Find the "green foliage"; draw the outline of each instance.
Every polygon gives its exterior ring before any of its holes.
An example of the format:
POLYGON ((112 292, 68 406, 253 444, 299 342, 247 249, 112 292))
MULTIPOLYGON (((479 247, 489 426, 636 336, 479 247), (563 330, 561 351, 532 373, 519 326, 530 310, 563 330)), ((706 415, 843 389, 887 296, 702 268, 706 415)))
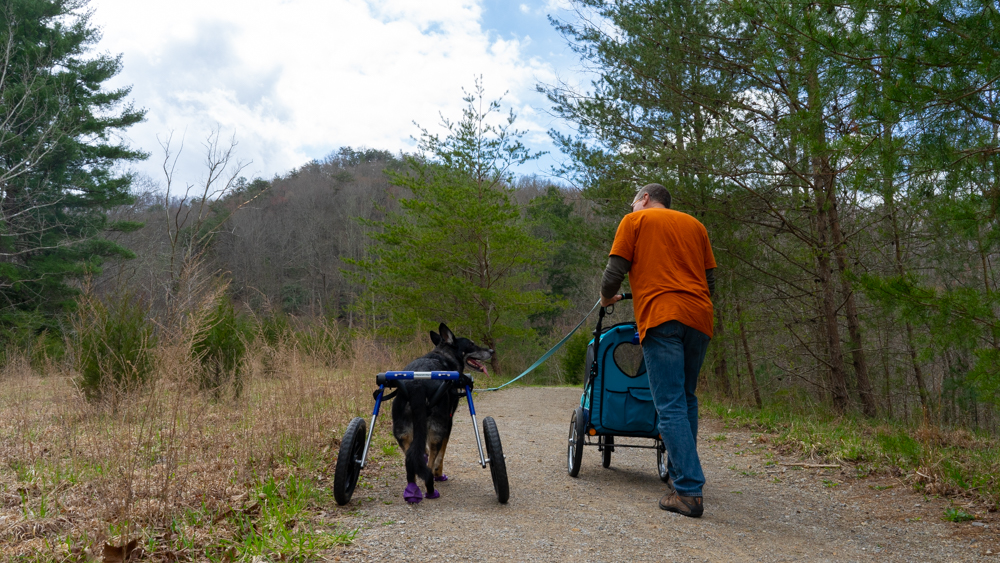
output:
MULTIPOLYGON (((995 40, 1000 14, 990 3, 962 0, 916 3, 777 3, 773 1, 639 0, 631 2, 572 0, 573 10, 555 25, 597 77, 580 91, 561 83, 546 89, 555 113, 573 123, 573 134, 553 136, 569 161, 564 171, 606 217, 619 217, 636 186, 657 181, 670 189, 678 209, 696 215, 708 228, 719 265, 716 307, 720 329, 738 305, 745 314, 750 350, 759 349, 797 382, 777 385, 779 394, 803 391, 815 405, 829 400, 841 412, 858 403, 869 417, 880 408, 906 417, 915 412, 982 425, 979 403, 1000 404, 1000 294, 995 265, 1000 243, 997 217, 1000 206, 998 145, 1000 51, 995 40), (830 328, 846 324, 844 337, 830 328), (827 337, 815 334, 825 324, 827 337)), ((721 349, 711 359, 722 382, 735 363, 721 349)))
POLYGON ((153 325, 149 318, 149 306, 134 294, 127 292, 104 301, 89 297, 83 299, 76 313, 73 325, 73 346, 75 353, 76 368, 80 374, 80 385, 89 399, 99 398, 110 389, 126 391, 132 391, 147 381, 155 366, 154 350, 158 342, 153 325))
MULTIPOLYGON (((862 418, 836 417, 815 409, 797 411, 774 404, 765 405, 763 409, 703 401, 704 408, 720 417, 727 426, 748 428, 767 434, 766 441, 788 452, 796 452, 805 457, 856 464, 858 476, 874 474, 887 470, 893 473, 918 471, 953 489, 965 491, 973 489, 993 502, 1000 502, 1000 487, 992 477, 1000 470, 1000 441, 970 435, 967 431, 951 431, 929 428, 915 428, 899 424, 873 424, 862 418)), ((922 486, 918 480, 914 486, 922 486)))
POLYGON ((471 337, 480 344, 497 349, 497 342, 506 338, 525 339, 533 333, 524 319, 562 305, 559 300, 539 289, 536 273, 545 258, 545 244, 533 235, 512 198, 511 168, 535 157, 520 142, 521 133, 513 129, 514 114, 508 115, 500 126, 490 123, 501 107, 497 101, 484 105, 482 88, 477 84, 476 92, 467 96, 461 122, 443 121, 448 133, 443 139, 422 129, 420 145, 424 158, 408 157, 406 172, 390 172, 391 182, 409 191, 409 196, 398 200, 401 211, 370 225, 376 229, 371 259, 350 262, 360 267, 358 281, 367 284, 366 317, 376 317, 379 330, 409 336, 415 327, 445 321, 458 334, 471 337))
POLYGON ((945 509, 942 519, 951 522, 963 522, 975 520, 975 516, 960 508, 949 507, 945 509))
POLYGON ((0 37, 10 58, 0 60, 4 79, 0 84, 0 118, 5 124, 0 135, 3 195, 0 205, 0 251, 6 256, 0 268, 0 289, 7 311, 39 313, 50 319, 48 329, 57 330, 56 315, 72 309, 78 290, 68 283, 75 278, 98 272, 105 257, 131 258, 132 252, 102 235, 109 231, 128 232, 141 226, 135 222, 110 222, 105 211, 134 201, 129 191, 133 178, 124 165, 145 158, 144 153, 131 149, 120 140, 122 130, 142 120, 144 113, 125 102, 130 88, 105 89, 104 85, 121 71, 121 59, 107 54, 89 55, 101 36, 98 28, 91 26, 85 3, 72 0, 25 0, 5 3, 0 16, 0 37))
POLYGON ((291 324, 288 316, 282 313, 277 313, 260 317, 257 324, 257 339, 270 346, 274 347, 293 334, 294 330, 291 324))
POLYGON ((879 446, 884 454, 894 463, 901 466, 914 466, 922 460, 923 449, 920 443, 915 440, 906 432, 902 431, 892 433, 878 433, 877 440, 879 446))
POLYGON ((294 332, 296 342, 300 349, 314 358, 321 359, 329 365, 333 365, 340 356, 345 352, 348 342, 335 319, 321 318, 294 332))
POLYGON ((308 303, 309 296, 307 290, 298 283, 289 283, 281 286, 280 294, 282 310, 291 313, 299 312, 302 307, 308 303))
POLYGON ((272 476, 259 486, 254 497, 261 500, 242 510, 229 512, 227 519, 234 528, 233 539, 222 542, 208 551, 220 550, 223 559, 235 561, 263 557, 279 557, 283 560, 301 562, 316 560, 324 552, 338 545, 350 545, 358 530, 349 531, 340 529, 326 530, 319 529, 308 523, 308 511, 312 506, 329 503, 331 499, 312 481, 291 476, 278 483, 272 476))
POLYGON ((38 311, 28 312, 8 311, 7 315, 1 315, 0 324, 6 328, 0 335, 0 363, 5 363, 17 357, 26 357, 34 368, 43 368, 48 361, 60 361, 66 354, 66 343, 63 337, 61 325, 54 323, 53 319, 38 311))
POLYGON ((222 297, 208 316, 203 327, 196 335, 192 349, 202 366, 202 374, 199 384, 202 389, 209 390, 218 398, 223 385, 232 381, 235 395, 239 396, 242 390, 244 370, 243 361, 247 351, 247 347, 253 337, 253 326, 250 320, 237 313, 228 298, 222 297))
POLYGON ((582 384, 585 376, 590 367, 585 365, 586 361, 586 355, 589 342, 593 339, 592 335, 582 329, 576 333, 566 342, 563 353, 560 359, 560 363, 563 379, 567 384, 574 385, 582 384))
POLYGON ((574 211, 574 206, 567 201, 569 194, 550 184, 544 194, 533 199, 527 209, 527 217, 530 222, 532 235, 545 242, 547 253, 542 264, 542 279, 549 295, 553 298, 552 307, 534 314, 531 319, 536 326, 548 331, 563 310, 558 300, 578 298, 586 286, 583 282, 591 277, 598 266, 592 258, 594 248, 600 244, 597 230, 574 211))

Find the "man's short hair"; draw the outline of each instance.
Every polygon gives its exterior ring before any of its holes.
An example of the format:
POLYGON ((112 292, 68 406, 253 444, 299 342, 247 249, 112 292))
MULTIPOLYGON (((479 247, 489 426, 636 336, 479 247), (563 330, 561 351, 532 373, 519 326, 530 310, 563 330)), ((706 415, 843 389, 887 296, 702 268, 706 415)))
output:
POLYGON ((659 203, 669 209, 671 206, 671 196, 668 190, 663 185, 655 183, 651 183, 639 189, 636 195, 636 199, 641 198, 643 194, 648 193, 651 200, 659 203))

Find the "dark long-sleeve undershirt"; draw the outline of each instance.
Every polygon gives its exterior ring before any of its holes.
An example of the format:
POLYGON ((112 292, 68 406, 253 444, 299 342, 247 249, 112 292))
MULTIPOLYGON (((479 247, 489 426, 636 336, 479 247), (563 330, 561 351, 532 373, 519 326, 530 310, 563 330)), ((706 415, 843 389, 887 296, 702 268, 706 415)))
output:
MULTIPOLYGON (((614 296, 620 288, 626 274, 630 270, 631 262, 617 255, 610 255, 607 267, 602 276, 601 295, 606 298, 610 298, 614 296)), ((714 269, 706 269, 706 278, 710 295, 713 296, 715 287, 714 269)))

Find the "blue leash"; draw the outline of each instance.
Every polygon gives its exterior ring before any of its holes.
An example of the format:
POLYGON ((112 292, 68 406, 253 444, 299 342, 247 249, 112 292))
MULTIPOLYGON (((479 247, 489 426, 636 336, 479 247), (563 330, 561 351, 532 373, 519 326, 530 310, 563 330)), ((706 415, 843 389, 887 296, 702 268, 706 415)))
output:
POLYGON ((526 375, 534 370, 561 348, 568 340, 583 324, 589 317, 600 305, 600 299, 594 306, 573 329, 566 334, 554 347, 547 352, 539 359, 522 373, 513 379, 504 384, 497 387, 478 390, 480 392, 496 391, 522 378, 526 375))

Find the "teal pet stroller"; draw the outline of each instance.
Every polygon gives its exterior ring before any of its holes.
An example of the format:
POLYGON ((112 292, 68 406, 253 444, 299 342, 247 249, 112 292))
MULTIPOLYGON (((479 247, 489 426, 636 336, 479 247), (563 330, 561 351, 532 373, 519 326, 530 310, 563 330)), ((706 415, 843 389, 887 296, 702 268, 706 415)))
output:
MULTIPOLYGON (((587 372, 580 404, 573 412, 570 423, 568 451, 568 472, 571 477, 578 477, 581 468, 584 446, 595 446, 602 455, 604 468, 610 467, 612 454, 617 447, 656 449, 659 478, 665 482, 668 478, 666 449, 658 431, 658 417, 653 401, 635 322, 619 323, 606 328, 602 327, 605 315, 613 311, 612 307, 600 309, 594 336, 587 349, 586 364, 587 372), (648 438, 654 440, 652 445, 615 443, 615 437, 648 438)), ((631 294, 624 294, 624 299, 631 299, 631 294)))

